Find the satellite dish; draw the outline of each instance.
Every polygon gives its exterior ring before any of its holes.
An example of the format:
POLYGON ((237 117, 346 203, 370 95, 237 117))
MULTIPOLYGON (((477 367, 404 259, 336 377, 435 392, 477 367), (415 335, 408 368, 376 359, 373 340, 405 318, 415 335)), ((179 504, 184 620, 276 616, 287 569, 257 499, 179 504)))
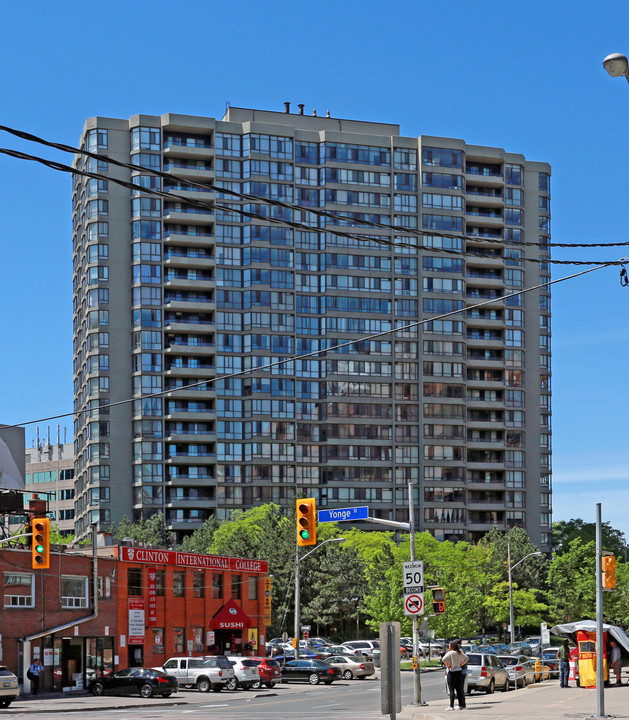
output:
POLYGON ((24 480, 12 455, 5 441, 0 436, 0 488, 5 489, 13 489, 24 490, 24 480))

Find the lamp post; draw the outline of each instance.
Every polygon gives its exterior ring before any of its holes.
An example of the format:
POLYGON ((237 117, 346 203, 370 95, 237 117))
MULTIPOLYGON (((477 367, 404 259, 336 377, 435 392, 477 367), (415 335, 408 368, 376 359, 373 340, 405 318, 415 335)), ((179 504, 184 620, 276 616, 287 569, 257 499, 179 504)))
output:
POLYGON ((512 585, 512 570, 529 557, 536 555, 542 555, 541 551, 532 552, 522 558, 512 566, 511 563, 510 542, 508 542, 508 557, 507 561, 508 565, 509 600, 510 628, 510 642, 515 643, 514 620, 513 592, 512 585))
POLYGON ((603 61, 603 66, 610 76, 615 77, 624 76, 629 83, 629 62, 627 58, 624 54, 614 53, 607 56, 603 61))
POLYGON ((300 563, 310 555, 327 543, 336 542, 344 543, 346 538, 330 538, 320 543, 311 550, 300 557, 299 552, 299 545, 296 549, 295 578, 295 588, 294 627, 295 649, 294 657, 297 661, 299 658, 299 643, 301 634, 300 627, 300 563))

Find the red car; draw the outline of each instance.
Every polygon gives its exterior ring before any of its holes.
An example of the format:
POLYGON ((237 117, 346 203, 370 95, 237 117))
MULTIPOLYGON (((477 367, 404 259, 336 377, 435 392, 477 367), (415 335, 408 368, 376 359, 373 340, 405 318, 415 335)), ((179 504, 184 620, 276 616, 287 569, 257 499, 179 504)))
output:
POLYGON ((268 688, 272 688, 281 680, 281 668, 279 663, 275 660, 270 658, 256 657, 250 657, 246 659, 252 661, 257 665, 260 676, 260 681, 250 686, 254 689, 259 689, 263 684, 268 688))

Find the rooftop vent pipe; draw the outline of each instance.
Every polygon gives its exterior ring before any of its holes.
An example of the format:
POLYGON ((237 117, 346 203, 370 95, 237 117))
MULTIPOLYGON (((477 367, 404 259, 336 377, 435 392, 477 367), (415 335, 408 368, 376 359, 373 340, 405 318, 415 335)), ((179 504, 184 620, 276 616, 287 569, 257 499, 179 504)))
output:
POLYGON ((290 113, 290 102, 286 101, 284 103, 285 109, 285 113, 288 114, 290 113))

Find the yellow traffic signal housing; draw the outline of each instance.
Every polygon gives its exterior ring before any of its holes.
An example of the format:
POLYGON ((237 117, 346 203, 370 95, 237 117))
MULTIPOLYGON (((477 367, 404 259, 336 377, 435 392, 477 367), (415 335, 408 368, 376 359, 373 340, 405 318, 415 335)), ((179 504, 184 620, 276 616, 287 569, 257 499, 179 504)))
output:
POLYGON ((432 588, 433 608, 433 613, 437 615, 444 614, 446 611, 445 595, 444 588, 440 587, 432 588))
POLYGON ((50 566, 50 522, 49 518, 38 517, 31 519, 32 541, 32 569, 48 569, 50 566))
POLYGON ((315 498, 304 498, 296 500, 297 524, 297 546, 310 546, 316 544, 316 505, 315 498))
POLYGON ((616 585, 615 568, 616 570, 616 558, 612 555, 604 555, 602 558, 602 587, 605 589, 614 589, 616 585))

